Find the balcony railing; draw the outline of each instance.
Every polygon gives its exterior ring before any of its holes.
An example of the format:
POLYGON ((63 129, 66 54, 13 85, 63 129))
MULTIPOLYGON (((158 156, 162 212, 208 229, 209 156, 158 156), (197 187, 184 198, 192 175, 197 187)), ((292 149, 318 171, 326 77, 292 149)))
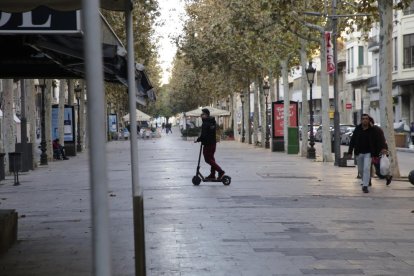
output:
POLYGON ((403 11, 403 15, 409 15, 414 14, 414 9, 407 9, 403 11))
POLYGON ((378 87, 378 76, 375 76, 368 78, 367 88, 373 88, 378 87))
POLYGON ((370 76, 371 72, 371 66, 363 65, 356 67, 356 74, 358 78, 360 77, 364 78, 363 77, 369 78, 367 77, 370 76))

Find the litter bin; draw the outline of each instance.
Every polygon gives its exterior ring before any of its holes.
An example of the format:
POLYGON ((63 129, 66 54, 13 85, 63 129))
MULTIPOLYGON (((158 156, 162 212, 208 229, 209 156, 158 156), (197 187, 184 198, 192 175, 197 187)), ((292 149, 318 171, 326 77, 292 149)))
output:
POLYGON ((4 180, 5 178, 5 174, 4 159, 5 153, 0 153, 0 180, 4 180))
POLYGON ((21 152, 11 152, 7 155, 9 156, 9 171, 14 173, 14 185, 18 185, 20 184, 19 182, 18 175, 19 169, 20 171, 22 167, 22 163, 21 152))
POLYGON ((20 171, 22 166, 21 165, 21 152, 10 152, 9 155, 9 171, 12 172, 16 172, 20 171))
POLYGON ((395 143, 396 147, 405 148, 406 146, 406 135, 403 133, 395 133, 395 143))
POLYGON ((298 154, 299 152, 299 134, 298 127, 288 127, 288 154, 298 154))

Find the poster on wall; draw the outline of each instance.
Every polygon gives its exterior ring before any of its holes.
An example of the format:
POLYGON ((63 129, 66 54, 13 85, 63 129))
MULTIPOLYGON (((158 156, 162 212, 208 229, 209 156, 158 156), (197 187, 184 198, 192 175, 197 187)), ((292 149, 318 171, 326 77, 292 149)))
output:
POLYGON ((117 125, 118 125, 117 122, 117 115, 115 114, 109 114, 108 117, 108 131, 111 133, 116 133, 118 132, 117 125))
MULTIPOLYGON (((272 102, 272 112, 273 138, 284 137, 284 102, 282 101, 272 102)), ((289 126, 292 127, 297 127, 298 125, 298 103, 293 101, 290 101, 289 110, 289 126)))
MULTIPOLYGON (((75 142, 75 131, 74 108, 73 106, 65 105, 64 110, 64 120, 63 124, 64 136, 64 142, 75 142)), ((54 140, 59 137, 59 127, 58 129, 59 123, 58 124, 59 114, 59 106, 57 105, 53 105, 52 108, 52 132, 51 137, 52 135, 52 140, 54 140)))

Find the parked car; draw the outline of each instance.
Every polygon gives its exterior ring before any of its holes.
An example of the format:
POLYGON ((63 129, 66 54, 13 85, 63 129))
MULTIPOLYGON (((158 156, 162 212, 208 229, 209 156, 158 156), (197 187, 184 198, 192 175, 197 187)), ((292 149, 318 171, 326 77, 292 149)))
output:
MULTIPOLYGON (((349 128, 352 128, 352 132, 355 127, 354 125, 350 124, 340 124, 340 130, 339 134, 340 140, 341 145, 343 141, 342 140, 342 136, 347 132, 349 128)), ((332 141, 334 141, 334 127, 333 129, 332 127, 331 132, 332 141)), ((344 138, 345 140, 345 137, 344 138)), ((350 139, 349 140, 350 142, 350 139)))
MULTIPOLYGON (((302 140, 302 126, 299 126, 299 139, 302 140)), ((308 133, 307 131, 308 141, 310 137, 310 130, 309 132, 310 126, 310 124, 308 124, 308 133)), ((314 136, 316 132, 316 130, 319 126, 320 125, 315 125, 313 126, 314 130, 314 136)))
MULTIPOLYGON (((322 141, 322 125, 318 127, 316 131, 315 137, 315 141, 323 142, 322 141)), ((330 130, 331 136, 332 138, 333 132, 332 134, 333 126, 330 126, 330 130)))
POLYGON ((340 139, 341 144, 349 145, 350 143, 351 137, 352 139, 353 132, 355 128, 356 127, 348 127, 345 132, 340 135, 341 139, 341 141, 340 139))

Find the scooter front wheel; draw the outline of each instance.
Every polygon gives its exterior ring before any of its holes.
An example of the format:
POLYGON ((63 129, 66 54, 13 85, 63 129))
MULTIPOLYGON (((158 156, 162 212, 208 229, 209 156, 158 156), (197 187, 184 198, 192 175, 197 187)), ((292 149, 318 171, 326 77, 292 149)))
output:
POLYGON ((198 185, 201 183, 201 178, 198 176, 194 176, 192 179, 192 183, 197 186, 198 185))
POLYGON ((231 181, 231 177, 227 176, 223 176, 221 180, 223 184, 227 186, 228 185, 230 185, 231 181))

